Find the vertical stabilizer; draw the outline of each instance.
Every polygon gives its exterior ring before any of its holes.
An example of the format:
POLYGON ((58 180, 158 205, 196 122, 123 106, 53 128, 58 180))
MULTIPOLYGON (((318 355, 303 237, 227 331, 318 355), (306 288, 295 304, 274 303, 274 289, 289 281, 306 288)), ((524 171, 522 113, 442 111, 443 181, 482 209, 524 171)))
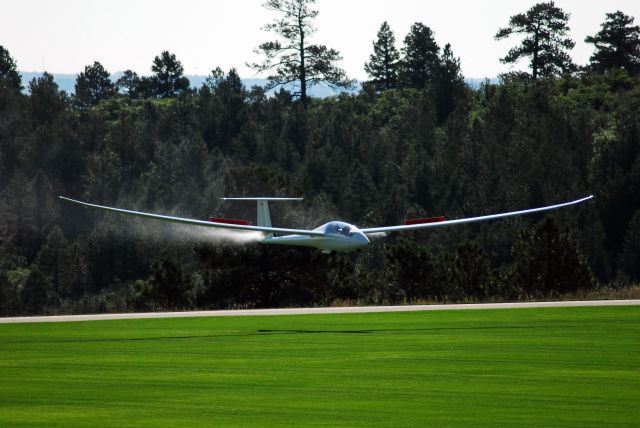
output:
MULTIPOLYGON (((257 226, 273 227, 272 226, 269 209, 268 202, 267 200, 257 200, 257 226)), ((273 238, 273 234, 270 233, 265 236, 266 239, 273 238)))
MULTIPOLYGON (((299 201, 304 199, 302 198, 294 198, 272 197, 257 197, 253 198, 249 197, 231 198, 227 197, 221 199, 226 200, 232 200, 257 201, 257 226, 268 227, 272 227, 268 203, 270 201, 299 201)), ((273 237, 273 234, 268 234, 265 238, 269 238, 273 237)))
POLYGON ((257 225, 260 226, 272 227, 269 209, 268 202, 267 200, 257 200, 257 225))

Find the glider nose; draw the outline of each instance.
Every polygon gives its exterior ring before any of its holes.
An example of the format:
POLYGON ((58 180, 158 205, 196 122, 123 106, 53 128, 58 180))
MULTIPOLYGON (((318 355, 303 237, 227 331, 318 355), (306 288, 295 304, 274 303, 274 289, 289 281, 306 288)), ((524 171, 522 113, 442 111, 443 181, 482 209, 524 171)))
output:
POLYGON ((357 243, 359 247, 363 247, 369 244, 369 242, 370 242, 368 238, 364 233, 360 232, 356 234, 355 233, 354 239, 356 243, 357 243))

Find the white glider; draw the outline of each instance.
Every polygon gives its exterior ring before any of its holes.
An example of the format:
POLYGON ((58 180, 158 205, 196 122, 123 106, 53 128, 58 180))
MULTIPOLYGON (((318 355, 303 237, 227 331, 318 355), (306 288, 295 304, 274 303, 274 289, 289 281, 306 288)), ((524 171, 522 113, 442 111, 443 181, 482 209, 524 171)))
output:
POLYGON ((198 226, 228 229, 238 231, 248 231, 261 232, 265 235, 261 242, 267 244, 313 247, 326 253, 337 252, 348 252, 361 249, 370 243, 367 235, 450 226, 491 220, 553 210, 581 203, 593 198, 593 194, 573 201, 537 208, 483 216, 451 220, 446 220, 442 217, 438 217, 408 220, 402 225, 368 228, 361 229, 351 224, 339 221, 331 221, 312 230, 272 227, 268 205, 268 201, 298 201, 304 198, 278 198, 266 197, 244 198, 223 198, 223 200, 230 200, 253 201, 257 202, 257 225, 251 225, 246 221, 217 218, 210 218, 209 221, 192 219, 128 210, 92 204, 60 196, 60 199, 87 207, 110 211, 135 216, 152 219, 198 226))

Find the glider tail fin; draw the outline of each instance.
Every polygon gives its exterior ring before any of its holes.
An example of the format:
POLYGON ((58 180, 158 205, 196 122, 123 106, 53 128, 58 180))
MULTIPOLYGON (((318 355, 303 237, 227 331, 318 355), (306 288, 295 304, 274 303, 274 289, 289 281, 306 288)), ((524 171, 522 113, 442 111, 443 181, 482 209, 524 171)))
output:
MULTIPOLYGON (((296 198, 284 197, 250 197, 230 198, 226 197, 222 200, 232 200, 257 201, 257 226, 272 227, 268 203, 270 201, 299 201, 304 199, 301 197, 296 198)), ((265 238, 269 238, 273 236, 272 234, 268 234, 265 238)))
POLYGON ((272 227, 268 203, 268 201, 259 200, 257 203, 257 225, 260 226, 272 227))

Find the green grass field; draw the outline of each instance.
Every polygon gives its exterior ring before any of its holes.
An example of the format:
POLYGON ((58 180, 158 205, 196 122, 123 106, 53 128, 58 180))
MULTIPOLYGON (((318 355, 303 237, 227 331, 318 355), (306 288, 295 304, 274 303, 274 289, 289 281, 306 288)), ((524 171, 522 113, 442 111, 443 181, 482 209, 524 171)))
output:
POLYGON ((0 325, 0 427, 29 426, 290 426, 311 425, 370 426, 481 425, 490 426, 640 426, 640 307, 596 307, 363 314, 163 319, 0 325))

